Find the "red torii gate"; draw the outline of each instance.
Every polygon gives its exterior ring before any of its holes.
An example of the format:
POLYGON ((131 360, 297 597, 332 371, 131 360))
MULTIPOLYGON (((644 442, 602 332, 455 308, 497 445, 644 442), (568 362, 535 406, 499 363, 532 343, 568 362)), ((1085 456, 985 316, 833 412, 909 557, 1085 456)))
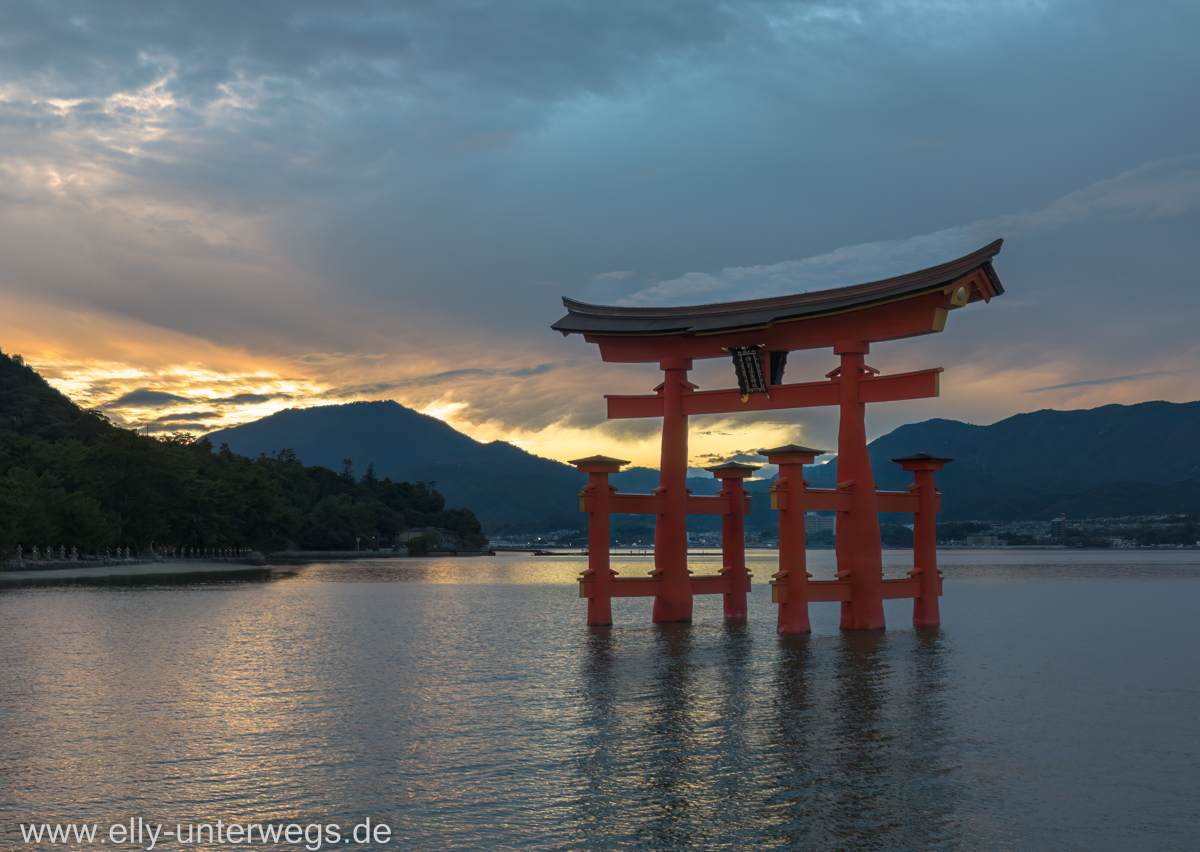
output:
POLYGON ((765 299, 685 307, 594 306, 563 298, 568 314, 551 327, 565 334, 580 333, 610 362, 657 362, 665 375, 652 395, 606 395, 609 418, 663 418, 660 484, 650 495, 618 494, 607 479, 628 462, 599 455, 571 462, 590 477, 581 494, 581 510, 589 512, 589 567, 581 579, 581 596, 588 598, 588 624, 611 624, 612 597, 654 596, 654 622, 690 621, 693 594, 723 593, 726 618, 745 618, 749 583, 744 554, 744 516, 750 509, 741 481, 757 468, 733 463, 708 468, 723 484, 718 496, 694 496, 687 490, 688 416, 837 405, 840 410, 836 489, 810 489, 803 480, 803 467, 825 451, 792 445, 759 451, 780 469, 772 491, 772 507, 779 511, 779 570, 772 582, 772 600, 779 605, 778 632, 808 633, 808 601, 840 601, 842 629, 883 629, 883 599, 914 598, 914 624, 937 626, 941 584, 936 562, 934 519, 940 505, 933 474, 951 460, 922 454, 893 460, 915 475, 907 492, 877 492, 867 448, 864 411, 867 403, 938 396, 940 368, 886 376, 864 362, 871 343, 943 331, 950 310, 1004 293, 991 261, 1003 244, 998 240, 976 252, 940 266, 881 281, 830 290, 765 299), (609 514, 656 514, 654 570, 649 577, 619 577, 609 566, 609 514), (914 514, 914 567, 908 579, 883 579, 878 512, 902 512, 914 514), (723 517, 723 567, 719 575, 693 576, 687 568, 687 514, 717 514, 723 517), (805 564, 804 510, 836 511, 836 580, 810 581, 805 564), (841 363, 821 381, 784 385, 782 377, 788 351, 830 347, 841 363), (726 357, 733 353, 740 388, 703 391, 686 379, 695 359, 726 357))

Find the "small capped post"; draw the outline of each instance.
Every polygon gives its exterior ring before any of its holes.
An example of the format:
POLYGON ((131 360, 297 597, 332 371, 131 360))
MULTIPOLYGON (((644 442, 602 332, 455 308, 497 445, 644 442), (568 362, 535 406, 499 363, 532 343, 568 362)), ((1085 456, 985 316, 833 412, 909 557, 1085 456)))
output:
POLYGON ((721 483, 720 495, 727 500, 727 507, 722 516, 722 567, 720 573, 728 579, 729 590, 723 594, 724 614, 725 619, 745 619, 747 615, 747 596, 750 586, 750 577, 745 560, 745 529, 744 517, 748 509, 747 501, 743 481, 760 467, 736 462, 727 462, 705 469, 714 475, 721 483))
POLYGON ((570 461, 580 472, 588 474, 589 482, 579 493, 581 511, 588 511, 588 569, 580 576, 580 596, 588 599, 587 625, 612 625, 610 580, 616 574, 610 567, 610 494, 617 489, 609 485, 608 477, 630 461, 597 455, 591 457, 570 461))
POLYGON ((918 497, 917 510, 914 514, 914 568, 908 573, 920 581, 920 595, 914 599, 913 626, 935 627, 940 625, 939 597, 941 593, 941 573, 937 567, 936 544, 936 515, 940 507, 940 494, 935 487, 935 474, 953 459, 920 453, 891 460, 901 465, 903 470, 914 472, 914 483, 909 489, 916 492, 918 497))
POLYGON ((824 450, 790 444, 775 448, 759 450, 759 454, 767 457, 770 464, 779 466, 779 476, 772 488, 772 507, 778 510, 779 538, 779 570, 772 578, 772 602, 779 604, 777 632, 783 634, 802 634, 811 632, 808 610, 808 575, 806 567, 806 544, 804 524, 804 492, 806 484, 803 478, 803 467, 814 463, 817 456, 824 454, 824 450))

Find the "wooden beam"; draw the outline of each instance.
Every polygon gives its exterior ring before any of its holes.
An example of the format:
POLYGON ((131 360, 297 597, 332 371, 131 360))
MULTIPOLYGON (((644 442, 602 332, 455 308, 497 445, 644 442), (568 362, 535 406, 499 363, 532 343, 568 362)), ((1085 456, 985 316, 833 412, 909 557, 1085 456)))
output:
POLYGON ((691 575, 690 580, 693 595, 704 594, 723 594, 732 591, 731 577, 727 575, 691 575))
POLYGON ((919 496, 916 492, 896 492, 876 491, 878 512, 903 513, 917 513, 919 496))
POLYGON ((878 375, 860 378, 858 385, 860 401, 866 403, 903 400, 935 397, 939 396, 939 381, 943 368, 930 369, 891 375, 878 375))
MULTIPOLYGON (((652 597, 658 595, 660 584, 659 577, 613 577, 609 582, 608 590, 611 597, 652 597)), ((729 593, 731 587, 731 578, 727 575, 693 575, 689 577, 692 595, 729 593)), ((594 580, 579 580, 579 597, 584 598, 591 597, 594 591, 594 580)))
MULTIPOLYGON (((684 414, 689 416, 747 412, 755 412, 838 405, 840 398, 840 381, 836 378, 824 381, 769 386, 769 394, 754 393, 744 402, 738 389, 725 389, 685 393, 682 397, 684 414)), ((900 374, 864 377, 859 380, 859 393, 863 402, 880 402, 935 397, 939 395, 939 378, 942 367, 900 374)), ((663 398, 657 394, 644 395, 606 395, 609 419, 631 419, 663 416, 663 398)))
POLYGON ((829 580, 827 581, 811 581, 807 582, 808 601, 813 602, 847 601, 851 600, 851 584, 844 580, 829 580))
POLYGON ((894 599, 915 598, 920 596, 920 581, 916 579, 883 579, 882 584, 882 599, 894 599))
MULTIPOLYGON (((615 514, 662 514, 665 510, 665 500, 662 494, 627 494, 615 493, 610 496, 610 513, 615 514)), ((851 496, 847 489, 806 489, 803 493, 803 502, 805 511, 849 511, 851 496)), ((899 492, 877 491, 878 511, 892 513, 916 513, 918 505, 918 495, 912 492, 899 492)), ((718 495, 688 495, 685 512, 689 515, 723 515, 729 512, 728 498, 718 495)), ((581 511, 592 512, 592 495, 585 493, 581 500, 581 511)), ((742 514, 750 514, 751 502, 745 500, 742 514)))
POLYGON ((806 511, 849 511, 850 507, 851 496, 849 490, 817 489, 806 489, 803 493, 804 507, 806 511))
MULTIPOLYGON (((609 511, 613 514, 663 514, 666 510, 666 502, 663 494, 627 494, 615 493, 609 497, 609 511)), ((729 513, 729 501, 727 497, 716 495, 689 495, 686 499, 686 515, 723 515, 729 513)), ((592 496, 586 492, 581 500, 581 511, 592 511, 592 496)), ((750 501, 745 499, 742 512, 745 516, 750 513, 750 501)))

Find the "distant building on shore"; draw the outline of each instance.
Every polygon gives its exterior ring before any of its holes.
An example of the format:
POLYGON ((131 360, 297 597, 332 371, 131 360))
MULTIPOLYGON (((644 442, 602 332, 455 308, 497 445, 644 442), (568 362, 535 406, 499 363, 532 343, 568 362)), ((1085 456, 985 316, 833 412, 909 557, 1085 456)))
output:
POLYGON ((820 513, 811 511, 805 513, 805 533, 810 535, 827 532, 834 535, 837 517, 834 513, 820 513))
POLYGON ((968 546, 995 547, 1003 545, 1005 542, 1001 541, 996 535, 988 534, 973 534, 966 537, 966 542, 968 546))

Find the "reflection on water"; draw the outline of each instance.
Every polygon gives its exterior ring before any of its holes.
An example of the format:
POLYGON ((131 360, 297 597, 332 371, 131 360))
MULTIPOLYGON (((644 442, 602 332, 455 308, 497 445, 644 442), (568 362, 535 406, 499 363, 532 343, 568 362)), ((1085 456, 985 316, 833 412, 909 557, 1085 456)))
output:
POLYGON ((755 586, 746 622, 725 624, 717 598, 700 601, 691 625, 651 625, 648 601, 622 601, 615 627, 587 628, 572 584, 582 561, 446 560, 306 566, 248 581, 17 589, 0 591, 0 848, 54 849, 21 843, 17 823, 33 819, 114 822, 123 819, 351 822, 369 816, 395 828, 393 848, 409 850, 661 850, 1126 849, 1190 850, 1200 829, 1192 794, 1200 780, 1200 583, 1178 557, 1147 581, 1144 567, 1080 564, 1054 581, 1020 582, 1029 563, 963 565, 975 579, 947 585, 943 630, 913 631, 899 607, 886 633, 841 633, 836 606, 813 606, 814 635, 778 637, 766 584, 755 586))
POLYGON ((581 719, 581 746, 577 766, 588 792, 575 809, 578 847, 604 848, 588 841, 600 834, 620 848, 666 850, 686 848, 825 849, 943 848, 954 840, 951 734, 947 725, 945 640, 936 630, 893 637, 883 633, 772 637, 766 660, 745 623, 710 630, 694 625, 656 625, 645 672, 636 672, 617 629, 592 628, 580 666, 581 684, 591 710, 581 719))

